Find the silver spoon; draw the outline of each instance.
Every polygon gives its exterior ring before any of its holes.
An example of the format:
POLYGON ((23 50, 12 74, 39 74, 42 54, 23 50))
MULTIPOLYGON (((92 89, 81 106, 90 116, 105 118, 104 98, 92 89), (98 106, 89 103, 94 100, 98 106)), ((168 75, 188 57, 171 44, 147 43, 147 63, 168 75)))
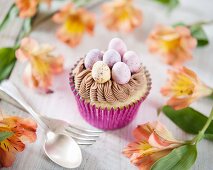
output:
POLYGON ((23 98, 13 83, 9 81, 3 81, 0 86, 0 90, 4 91, 4 92, 19 103, 22 107, 26 109, 27 112, 29 112, 44 130, 46 134, 46 138, 43 147, 46 154, 52 161, 63 167, 68 168, 76 168, 81 165, 82 159, 82 155, 81 150, 77 143, 69 136, 65 134, 60 134, 50 131, 50 130, 46 124, 41 120, 37 114, 32 108, 23 98))

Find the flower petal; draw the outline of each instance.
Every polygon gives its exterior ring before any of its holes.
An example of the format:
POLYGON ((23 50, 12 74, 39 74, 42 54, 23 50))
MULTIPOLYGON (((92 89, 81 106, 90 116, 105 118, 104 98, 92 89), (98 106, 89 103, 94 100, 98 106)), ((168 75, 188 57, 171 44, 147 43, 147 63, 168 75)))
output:
POLYGON ((64 58, 61 56, 58 57, 50 58, 50 61, 49 61, 51 69, 53 74, 57 74, 62 72, 63 70, 64 58))
POLYGON ((4 131, 13 132, 13 135, 7 138, 2 141, 0 141, 0 163, 3 167, 7 167, 11 166, 15 159, 15 154, 18 152, 22 152, 25 148, 24 139, 28 139, 28 141, 32 142, 36 140, 36 132, 37 124, 33 121, 30 119, 23 119, 19 117, 13 116, 5 116, 1 119, 0 120, 0 132, 4 131))
POLYGON ((64 28, 62 28, 58 30, 57 33, 57 37, 62 41, 67 44, 71 47, 76 47, 79 43, 80 45, 80 43, 82 39, 83 34, 71 34, 67 32, 66 33, 66 29, 65 31, 64 28))
POLYGON ((132 154, 138 153, 142 154, 144 152, 148 150, 149 150, 148 153, 153 153, 150 151, 152 148, 152 147, 148 142, 141 140, 142 141, 138 141, 130 143, 128 145, 125 149, 124 147, 123 154, 129 158, 130 158, 134 155, 132 154))
POLYGON ((26 85, 31 88, 37 88, 39 86, 39 82, 37 80, 34 76, 32 72, 32 68, 31 64, 28 64, 25 69, 23 76, 23 80, 26 85))
POLYGON ((95 23, 95 17, 93 14, 82 8, 77 8, 77 9, 73 7, 73 4, 69 3, 57 13, 54 15, 53 20, 57 23, 62 23, 63 25, 59 29, 57 32, 57 37, 62 41, 72 47, 74 47, 78 45, 80 43, 83 36, 86 32, 90 34, 91 35, 93 34, 95 23))
POLYGON ((20 47, 16 52, 16 56, 18 60, 23 61, 27 61, 25 60, 30 59, 31 53, 37 50, 38 50, 39 45, 38 44, 36 41, 30 38, 26 37, 27 38, 23 38, 21 41, 20 47))
POLYGON ((37 125, 36 122, 30 119, 24 119, 16 118, 18 122, 23 129, 22 138, 21 137, 22 141, 26 141, 26 140, 30 142, 35 142, 37 137, 36 134, 37 125))
POLYGON ((1 149, 1 146, 0 149, 0 155, 1 159, 0 160, 0 164, 4 167, 8 167, 12 166, 12 165, 15 160, 15 154, 14 154, 10 152, 5 152, 5 151, 1 149))
POLYGON ((151 122, 149 122, 145 124, 139 125, 133 130, 133 135, 135 138, 135 139, 139 140, 143 140, 148 141, 150 136, 153 132, 157 124, 157 121, 153 122, 149 123, 151 122))
POLYGON ((151 145, 144 141, 139 141, 141 142, 135 142, 131 143, 123 150, 123 154, 129 158, 130 158, 131 163, 137 166, 141 169, 146 170, 146 169, 148 170, 153 164, 156 161, 162 157, 168 154, 171 150, 172 149, 160 150, 155 148, 151 146, 151 145))
POLYGON ((19 16, 22 18, 26 18, 34 16, 37 10, 37 5, 39 4, 39 0, 16 0, 15 2, 17 7, 19 10, 19 16))
POLYGON ((19 50, 16 50, 15 55, 16 53, 16 57, 18 60, 23 62, 29 59, 30 57, 30 55, 25 51, 21 49, 17 49, 19 50))
POLYGON ((175 139, 174 138, 171 133, 167 130, 165 126, 159 122, 158 122, 154 130, 154 132, 150 135, 149 140, 149 144, 153 146, 153 147, 160 148, 169 148, 167 147, 171 145, 173 146, 177 144, 178 145, 182 143, 183 142, 178 141, 175 139))
POLYGON ((123 149, 123 154, 130 159, 131 163, 132 163, 140 168, 138 169, 145 170, 149 170, 154 163, 159 159, 166 155, 172 151, 172 149, 176 148, 184 144, 184 143, 185 142, 176 140, 163 124, 162 125, 159 121, 155 121, 153 122, 149 122, 145 124, 138 126, 137 127, 133 132, 133 134, 137 141, 129 143, 127 147, 123 149))
POLYGON ((150 169, 155 162, 161 158, 165 156, 171 152, 171 150, 167 149, 169 150, 165 150, 158 152, 151 154, 153 155, 148 155, 144 157, 142 158, 144 159, 140 159, 140 157, 136 158, 141 161, 138 161, 138 166, 140 170, 150 170, 150 169))
POLYGON ((68 3, 68 4, 64 6, 64 7, 60 9, 60 11, 53 16, 53 21, 57 23, 62 23, 66 20, 69 15, 69 11, 71 11, 74 7, 75 6, 71 3, 68 3))
POLYGON ((107 2, 102 5, 103 13, 104 13, 103 20, 105 24, 108 29, 116 31, 129 32, 133 31, 136 27, 140 26, 142 22, 142 14, 141 10, 133 6, 133 1, 131 0, 124 1, 120 0, 116 0, 118 1, 108 2, 107 2))
POLYGON ((202 97, 210 95, 213 91, 203 83, 197 76, 193 71, 185 67, 182 67, 177 70, 171 70, 168 72, 170 76, 165 86, 161 88, 161 91, 162 95, 170 97, 170 98, 167 102, 167 104, 171 106, 176 110, 184 108, 188 106, 193 102, 198 99, 202 97))
POLYGON ((169 65, 178 66, 182 65, 185 61, 192 59, 192 51, 196 46, 196 39, 191 36, 190 30, 186 27, 182 26, 174 28, 160 25, 161 26, 158 25, 150 34, 148 37, 147 42, 149 48, 149 52, 156 53, 162 56, 164 60, 163 61, 169 65))
POLYGON ((192 102, 193 101, 192 98, 188 97, 182 98, 171 97, 167 102, 167 105, 171 106, 173 109, 178 110, 188 107, 192 102))
POLYGON ((36 50, 32 51, 32 55, 36 56, 47 55, 52 52, 52 51, 56 48, 51 45, 47 44, 42 44, 39 46, 38 47, 36 50))
POLYGON ((196 73, 189 69, 183 66, 180 70, 180 72, 182 72, 187 75, 192 79, 193 79, 197 80, 197 76, 196 73))
POLYGON ((17 57, 17 58, 22 59, 29 59, 29 63, 28 63, 24 72, 23 79, 25 84, 31 88, 35 88, 42 92, 50 92, 50 87, 52 84, 53 74, 59 73, 63 71, 63 65, 64 61, 62 56, 56 57, 51 54, 51 53, 54 49, 54 47, 48 44, 43 44, 39 45, 38 42, 33 39, 29 38, 25 38, 21 41, 21 45, 20 48, 16 51, 17 57))

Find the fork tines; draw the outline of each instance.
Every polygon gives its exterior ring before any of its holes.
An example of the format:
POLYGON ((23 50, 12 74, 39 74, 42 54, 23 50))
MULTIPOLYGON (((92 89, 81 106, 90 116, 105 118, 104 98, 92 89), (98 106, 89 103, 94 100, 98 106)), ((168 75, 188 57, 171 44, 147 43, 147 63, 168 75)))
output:
POLYGON ((66 130, 66 132, 70 134, 76 141, 79 145, 90 145, 94 143, 98 138, 103 131, 98 130, 94 130, 84 129, 74 126, 71 125, 67 126, 65 130, 66 130))

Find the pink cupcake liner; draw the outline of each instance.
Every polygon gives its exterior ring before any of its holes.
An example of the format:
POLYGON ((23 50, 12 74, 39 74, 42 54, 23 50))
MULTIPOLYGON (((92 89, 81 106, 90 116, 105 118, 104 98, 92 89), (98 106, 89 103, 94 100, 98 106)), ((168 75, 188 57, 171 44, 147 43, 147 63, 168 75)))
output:
POLYGON ((74 81, 74 77, 72 73, 74 68, 77 66, 78 62, 77 63, 71 70, 70 77, 70 86, 73 93, 77 102, 78 107, 81 115, 87 122, 97 128, 105 130, 109 130, 118 129, 123 127, 129 124, 135 117, 142 102, 145 100, 149 93, 151 88, 151 80, 149 72, 147 71, 145 67, 144 66, 145 73, 147 80, 147 91, 144 96, 140 98, 141 99, 129 105, 122 108, 111 108, 111 109, 96 107, 95 104, 91 104, 87 102, 80 96, 75 88, 74 81))

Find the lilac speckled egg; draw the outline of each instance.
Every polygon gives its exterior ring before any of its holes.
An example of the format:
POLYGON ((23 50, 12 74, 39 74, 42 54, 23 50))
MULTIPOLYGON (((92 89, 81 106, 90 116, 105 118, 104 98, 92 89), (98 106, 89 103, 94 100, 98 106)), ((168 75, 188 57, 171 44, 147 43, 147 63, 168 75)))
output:
POLYGON ((123 58, 123 62, 127 64, 131 72, 132 73, 136 73, 140 71, 141 67, 141 63, 139 58, 137 54, 133 51, 128 51, 124 54, 123 58))
POLYGON ((120 62, 121 61, 121 57, 119 53, 113 49, 110 49, 106 51, 103 56, 103 60, 111 69, 116 62, 120 62))
POLYGON ((116 65, 115 63, 112 69, 112 79, 119 84, 124 84, 128 83, 131 77, 131 73, 129 68, 125 63, 121 62, 117 62, 116 65))
POLYGON ((107 64, 102 61, 97 61, 94 65, 92 69, 92 76, 94 80, 98 83, 104 83, 108 81, 108 79, 109 81, 111 77, 111 73, 110 69, 107 64))
POLYGON ((101 61, 103 56, 103 53, 98 49, 93 49, 89 51, 86 56, 84 62, 85 67, 89 69, 93 69, 92 68, 95 62, 96 63, 97 61, 101 61))
POLYGON ((113 38, 110 42, 108 48, 109 49, 113 49, 117 51, 121 56, 122 57, 127 50, 127 48, 126 44, 123 42, 124 41, 119 38, 113 38))

